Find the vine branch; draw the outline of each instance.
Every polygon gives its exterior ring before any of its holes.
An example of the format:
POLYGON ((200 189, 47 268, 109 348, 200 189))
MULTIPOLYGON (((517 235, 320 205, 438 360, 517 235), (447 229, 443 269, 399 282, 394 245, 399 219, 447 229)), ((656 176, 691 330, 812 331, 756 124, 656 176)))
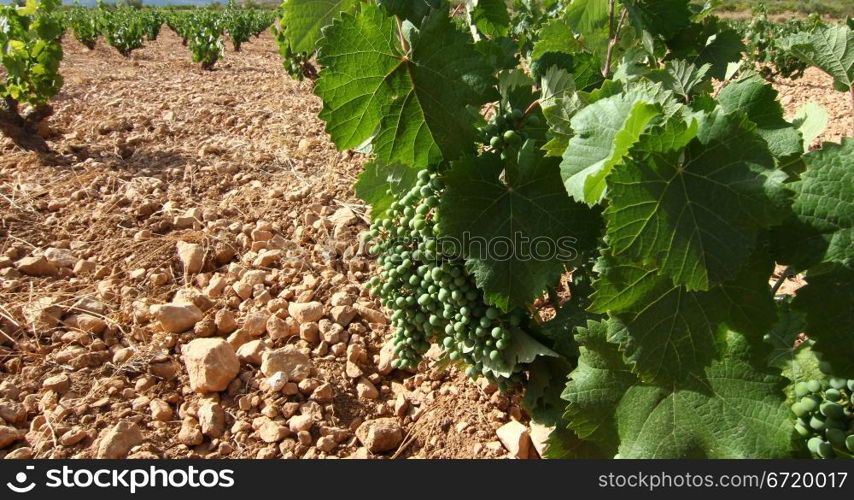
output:
POLYGON ((611 64, 613 55, 613 51, 619 41, 619 35, 627 17, 628 12, 626 9, 622 9, 619 21, 615 24, 615 6, 616 0, 609 0, 609 39, 604 66, 602 72, 605 79, 609 78, 611 74, 611 64))

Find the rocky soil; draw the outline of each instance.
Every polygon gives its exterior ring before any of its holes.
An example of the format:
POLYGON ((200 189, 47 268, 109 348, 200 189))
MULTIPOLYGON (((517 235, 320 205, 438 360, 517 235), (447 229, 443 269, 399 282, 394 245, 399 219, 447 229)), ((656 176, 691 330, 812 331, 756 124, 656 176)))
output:
MULTIPOLYGON (((536 457, 544 429, 530 428, 517 396, 501 394, 487 384, 470 382, 454 369, 445 373, 426 364, 419 374, 392 370, 386 315, 363 288, 375 265, 359 244, 359 233, 367 229, 366 210, 350 189, 363 161, 356 155, 337 152, 326 138, 310 84, 293 81, 284 74, 272 37, 267 33, 237 54, 230 51, 214 72, 199 71, 178 38, 165 29, 160 38, 126 59, 103 44, 91 52, 68 38, 62 70, 66 83, 44 130, 55 153, 43 156, 20 151, 0 137, 0 458, 128 457, 139 458, 261 458, 420 457, 427 458, 536 457)), ((810 99, 826 106, 833 120, 822 140, 837 140, 851 131, 846 95, 831 92, 828 78, 811 71, 804 80, 779 84, 788 112, 810 99)))

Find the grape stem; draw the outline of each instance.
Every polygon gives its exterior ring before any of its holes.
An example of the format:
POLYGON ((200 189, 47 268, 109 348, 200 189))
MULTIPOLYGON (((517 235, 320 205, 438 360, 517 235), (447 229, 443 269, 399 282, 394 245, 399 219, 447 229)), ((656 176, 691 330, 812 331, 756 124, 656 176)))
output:
POLYGON ((852 132, 854 132, 854 86, 852 86, 849 92, 852 108, 852 132))
POLYGON ((523 114, 523 118, 524 118, 530 115, 536 108, 540 106, 540 100, 538 99, 534 101, 527 107, 523 114))
POLYGON ((619 21, 615 24, 615 0, 609 0, 609 39, 605 61, 602 73, 604 78, 609 79, 611 72, 611 63, 613 55, 613 51, 619 41, 619 34, 627 17, 628 10, 622 9, 619 21))

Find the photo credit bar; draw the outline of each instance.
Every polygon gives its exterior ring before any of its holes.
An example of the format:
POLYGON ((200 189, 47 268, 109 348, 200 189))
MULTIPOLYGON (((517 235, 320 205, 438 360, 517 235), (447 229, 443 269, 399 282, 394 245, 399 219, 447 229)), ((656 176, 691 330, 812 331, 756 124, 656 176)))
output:
MULTIPOLYGON (((88 494, 98 490, 109 491, 113 499, 117 493, 121 497, 132 495, 148 490, 166 491, 171 490, 227 490, 235 487, 235 473, 232 468, 209 465, 196 466, 177 461, 154 464, 135 463, 131 461, 112 463, 108 461, 80 461, 48 462, 34 462, 46 466, 22 465, 19 472, 12 474, 4 474, 4 478, 12 478, 4 483, 10 496, 30 494, 39 498, 46 498, 51 491, 61 491, 64 498, 75 490, 83 490, 88 494)), ((13 463, 3 463, 5 471, 13 463)), ((5 492, 0 498, 6 498, 5 492)))

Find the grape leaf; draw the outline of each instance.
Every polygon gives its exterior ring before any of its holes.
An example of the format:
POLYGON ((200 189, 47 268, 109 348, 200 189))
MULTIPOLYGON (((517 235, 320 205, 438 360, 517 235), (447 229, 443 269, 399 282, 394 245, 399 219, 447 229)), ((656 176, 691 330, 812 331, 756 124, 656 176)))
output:
POLYGON ((534 44, 531 55, 531 59, 535 60, 550 52, 556 52, 568 54, 572 54, 578 52, 581 48, 571 27, 568 25, 566 20, 561 18, 557 18, 550 20, 540 29, 537 40, 534 44))
POLYGON ((334 18, 343 12, 352 12, 359 1, 355 0, 288 0, 282 5, 283 13, 281 21, 285 35, 290 44, 293 51, 313 53, 320 38, 322 28, 331 24, 334 18))
POLYGON ((806 327, 806 316, 800 311, 793 310, 791 306, 791 297, 786 297, 779 305, 779 320, 769 331, 764 340, 773 348, 768 357, 768 365, 780 369, 783 376, 792 382, 786 387, 787 401, 790 405, 795 399, 793 388, 795 383, 815 379, 822 379, 826 377, 818 368, 819 361, 812 347, 815 341, 799 339, 800 334, 804 332, 806 327))
POLYGON ((776 311, 767 281, 773 265, 766 252, 759 251, 753 256, 751 264, 736 278, 713 288, 707 292, 690 292, 656 275, 656 270, 637 264, 619 262, 605 253, 596 266, 599 276, 594 285, 592 312, 610 313, 613 319, 609 338, 624 348, 627 363, 632 364, 642 380, 661 381, 677 379, 690 371, 698 372, 717 356, 722 324, 759 339, 776 320, 776 311))
POLYGON ((416 182, 419 169, 401 164, 388 164, 375 160, 367 163, 354 186, 355 192, 357 196, 371 206, 371 218, 382 218, 396 196, 400 196, 411 188, 416 182))
POLYGON ((793 126, 795 126, 801 134, 803 139, 803 150, 805 153, 809 151, 812 144, 823 132, 828 124, 829 116, 824 107, 819 104, 810 101, 798 109, 792 121, 793 126))
POLYGON ((781 186, 786 174, 768 169, 772 162, 765 143, 753 133, 753 125, 742 115, 726 115, 716 112, 702 119, 695 139, 685 149, 662 152, 663 133, 658 138, 655 128, 640 142, 635 152, 621 165, 616 166, 607 179, 611 202, 606 211, 607 233, 614 256, 632 261, 659 260, 661 272, 691 290, 708 290, 711 286, 735 275, 742 267, 755 245, 759 228, 776 224, 785 217, 786 191, 781 186))
POLYGON ((566 12, 566 18, 571 26, 582 33, 602 26, 608 21, 608 0, 573 0, 566 12))
POLYGON ((707 63, 699 67, 692 63, 682 60, 675 60, 666 61, 664 68, 651 73, 647 76, 654 81, 661 82, 665 88, 672 91, 677 95, 683 98, 686 103, 690 101, 692 97, 698 93, 710 91, 711 87, 711 83, 707 76, 710 69, 711 65, 707 63))
POLYGON ((495 154, 457 161, 445 177, 446 189, 439 208, 441 234, 461 246, 463 255, 488 301, 505 310, 513 306, 525 306, 541 294, 549 284, 556 283, 564 269, 564 263, 572 260, 595 244, 599 229, 599 219, 596 213, 568 199, 560 183, 557 162, 538 153, 532 141, 528 141, 519 154, 518 167, 501 161, 495 154), (505 171, 503 181, 499 176, 505 171))
POLYGON ((520 329, 511 327, 511 333, 507 347, 501 352, 501 356, 496 360, 486 357, 482 360, 484 374, 491 374, 497 377, 508 378, 513 374, 514 370, 518 365, 529 364, 541 357, 550 357, 559 358, 559 355, 520 329))
POLYGON ((803 61, 822 70, 834 79, 834 87, 839 91, 846 92, 854 87, 854 30, 847 26, 841 25, 831 25, 827 26, 819 25, 811 33, 803 32, 784 39, 782 45, 784 49, 803 61))
POLYGON ((533 421, 546 426, 555 426, 560 422, 565 409, 565 402, 560 398, 564 387, 566 375, 572 370, 572 365, 563 357, 540 357, 535 359, 528 369, 528 378, 525 387, 525 395, 523 401, 525 408, 530 415, 533 421))
POLYGON ((693 23, 666 42, 670 50, 667 59, 683 59, 693 63, 698 66, 710 64, 709 76, 721 80, 725 79, 729 63, 741 61, 742 52, 747 49, 741 39, 741 35, 714 17, 704 19, 702 23, 693 23))
POLYGON ((661 109, 653 103, 636 94, 619 94, 596 102, 578 112, 571 120, 574 135, 570 140, 560 165, 561 174, 567 193, 576 200, 591 205, 599 203, 605 195, 605 180, 615 166, 621 163, 624 157, 653 119, 661 115, 661 109))
POLYGON ((575 82, 571 74, 554 66, 547 70, 541 81, 542 89, 542 95, 540 99, 540 106, 548 124, 551 139, 544 148, 550 156, 562 156, 568 145, 572 133, 571 118, 588 104, 580 96, 576 90, 575 82))
POLYGON ((812 260, 817 261, 836 262, 848 265, 854 264, 854 200, 854 138, 843 138, 842 144, 825 143, 821 149, 803 156, 808 168, 801 176, 801 180, 794 185, 796 196, 792 208, 798 220, 809 228, 811 234, 795 235, 787 244, 794 247, 795 252, 804 255, 807 251, 805 245, 816 248, 811 240, 820 241, 820 253, 812 260))
POLYGON ((377 3, 385 8, 390 14, 417 24, 432 11, 430 9, 438 9, 441 5, 441 0, 378 0, 377 3))
POLYGON ((544 458, 555 459, 591 459, 612 458, 615 453, 607 453, 593 442, 580 439, 574 432, 566 428, 557 427, 550 434, 548 439, 544 458))
POLYGON ((565 417, 571 429, 582 439, 591 441, 606 450, 617 449, 621 458, 777 458, 793 454, 795 440, 788 407, 784 404, 782 390, 786 381, 774 372, 752 366, 752 345, 737 333, 725 331, 722 337, 727 356, 713 362, 700 373, 687 374, 684 379, 660 386, 639 382, 623 363, 618 350, 604 339, 608 328, 602 323, 592 325, 576 337, 581 349, 578 367, 571 375, 562 397, 569 402, 565 417))
POLYGON ((356 15, 345 14, 325 30, 318 59, 323 68, 315 90, 325 103, 320 114, 333 141, 341 149, 354 148, 373 138, 373 151, 382 161, 424 166, 445 159, 455 158, 470 150, 477 137, 474 118, 466 107, 480 105, 494 98, 492 73, 466 35, 456 30, 446 12, 437 10, 426 18, 419 31, 407 23, 402 34, 411 48, 411 54, 405 54, 398 37, 397 23, 378 7, 368 4, 356 15))
POLYGON ((654 35, 658 35, 668 40, 689 25, 691 12, 688 8, 689 0, 623 0, 623 4, 627 10, 629 19, 638 31, 646 31, 654 35))
POLYGON ((504 0, 466 0, 467 6, 470 13, 472 22, 481 33, 489 37, 497 37, 506 36, 509 32, 510 22, 510 18, 507 6, 504 0))
POLYGON ((837 264, 823 269, 818 273, 811 271, 807 273, 806 278, 808 284, 799 290, 793 304, 793 308, 806 314, 806 332, 815 342, 813 348, 823 354, 823 360, 830 363, 833 375, 848 378, 854 378, 854 315, 851 308, 854 303, 854 269, 837 264))
POLYGON ((486 63, 490 66, 500 70, 508 70, 516 67, 519 62, 516 55, 517 47, 514 41, 507 37, 498 37, 500 38, 482 39, 475 43, 475 48, 481 55, 486 63))
POLYGON ((803 152, 803 139, 795 127, 784 119, 782 106, 777 100, 778 92, 766 81, 757 75, 737 80, 724 87, 719 94, 719 104, 725 112, 743 111, 757 126, 756 133, 767 142, 770 152, 777 158, 781 159, 799 155, 803 152))

